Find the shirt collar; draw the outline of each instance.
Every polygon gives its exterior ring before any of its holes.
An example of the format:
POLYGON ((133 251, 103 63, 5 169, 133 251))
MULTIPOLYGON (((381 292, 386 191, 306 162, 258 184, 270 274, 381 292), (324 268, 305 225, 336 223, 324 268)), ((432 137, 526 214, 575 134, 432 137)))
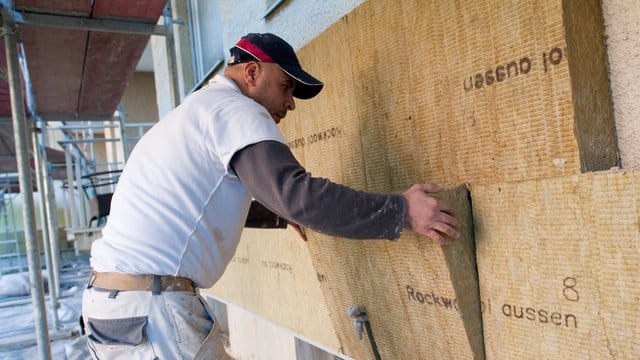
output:
POLYGON ((238 85, 230 78, 223 75, 215 75, 209 82, 209 84, 219 84, 225 86, 230 87, 237 91, 237 92, 242 93, 238 85))

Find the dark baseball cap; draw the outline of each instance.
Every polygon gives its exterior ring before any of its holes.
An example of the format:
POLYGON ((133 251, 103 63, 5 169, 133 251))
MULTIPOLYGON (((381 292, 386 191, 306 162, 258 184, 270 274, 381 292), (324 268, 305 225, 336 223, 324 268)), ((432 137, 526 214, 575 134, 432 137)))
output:
POLYGON ((302 69, 298 59, 293 49, 286 41, 275 35, 270 33, 249 33, 241 38, 230 50, 229 66, 248 61, 259 61, 273 63, 277 64, 288 75, 295 80, 296 84, 293 94, 294 97, 302 99, 309 99, 317 95, 323 89, 323 83, 302 69))

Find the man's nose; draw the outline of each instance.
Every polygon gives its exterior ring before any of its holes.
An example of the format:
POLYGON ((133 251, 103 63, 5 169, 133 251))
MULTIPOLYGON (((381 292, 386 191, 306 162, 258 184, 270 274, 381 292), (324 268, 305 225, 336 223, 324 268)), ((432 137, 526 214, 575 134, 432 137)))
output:
POLYGON ((286 103, 285 105, 288 110, 291 111, 295 110, 295 101, 292 94, 287 97, 286 103))

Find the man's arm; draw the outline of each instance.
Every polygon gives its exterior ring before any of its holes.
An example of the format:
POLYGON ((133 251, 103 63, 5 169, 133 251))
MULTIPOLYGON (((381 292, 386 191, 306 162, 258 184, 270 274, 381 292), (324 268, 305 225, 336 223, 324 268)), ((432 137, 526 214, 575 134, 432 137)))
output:
POLYGON ((403 194, 378 194, 360 191, 332 182, 326 179, 312 177, 297 161, 286 145, 275 141, 264 141, 249 146, 237 152, 231 160, 231 167, 256 200, 277 214, 289 221, 329 235, 359 239, 374 238, 397 239, 405 226, 409 227, 439 242, 444 241, 440 233, 456 237, 455 219, 450 215, 450 211, 443 202, 425 194, 438 188, 434 185, 416 185, 403 194))
POLYGON ((231 165, 239 178, 256 200, 275 213, 289 221, 329 235, 356 239, 369 238, 397 239, 404 226, 404 213, 405 205, 402 195, 386 194, 376 194, 358 191, 322 178, 313 178, 298 162, 285 144, 274 141, 264 141, 249 146, 236 153, 231 161, 231 165))

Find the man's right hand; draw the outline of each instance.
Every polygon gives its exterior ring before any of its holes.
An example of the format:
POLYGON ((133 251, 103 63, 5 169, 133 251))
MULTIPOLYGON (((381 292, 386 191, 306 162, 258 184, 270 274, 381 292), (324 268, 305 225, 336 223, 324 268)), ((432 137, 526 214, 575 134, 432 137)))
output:
POLYGON ((406 224, 414 231, 430 238, 437 243, 442 245, 447 243, 446 239, 443 235, 456 239, 460 236, 457 230, 458 222, 453 215, 452 207, 446 202, 429 195, 431 193, 435 193, 442 190, 444 186, 437 184, 416 184, 403 193, 407 206, 405 218, 406 224))

